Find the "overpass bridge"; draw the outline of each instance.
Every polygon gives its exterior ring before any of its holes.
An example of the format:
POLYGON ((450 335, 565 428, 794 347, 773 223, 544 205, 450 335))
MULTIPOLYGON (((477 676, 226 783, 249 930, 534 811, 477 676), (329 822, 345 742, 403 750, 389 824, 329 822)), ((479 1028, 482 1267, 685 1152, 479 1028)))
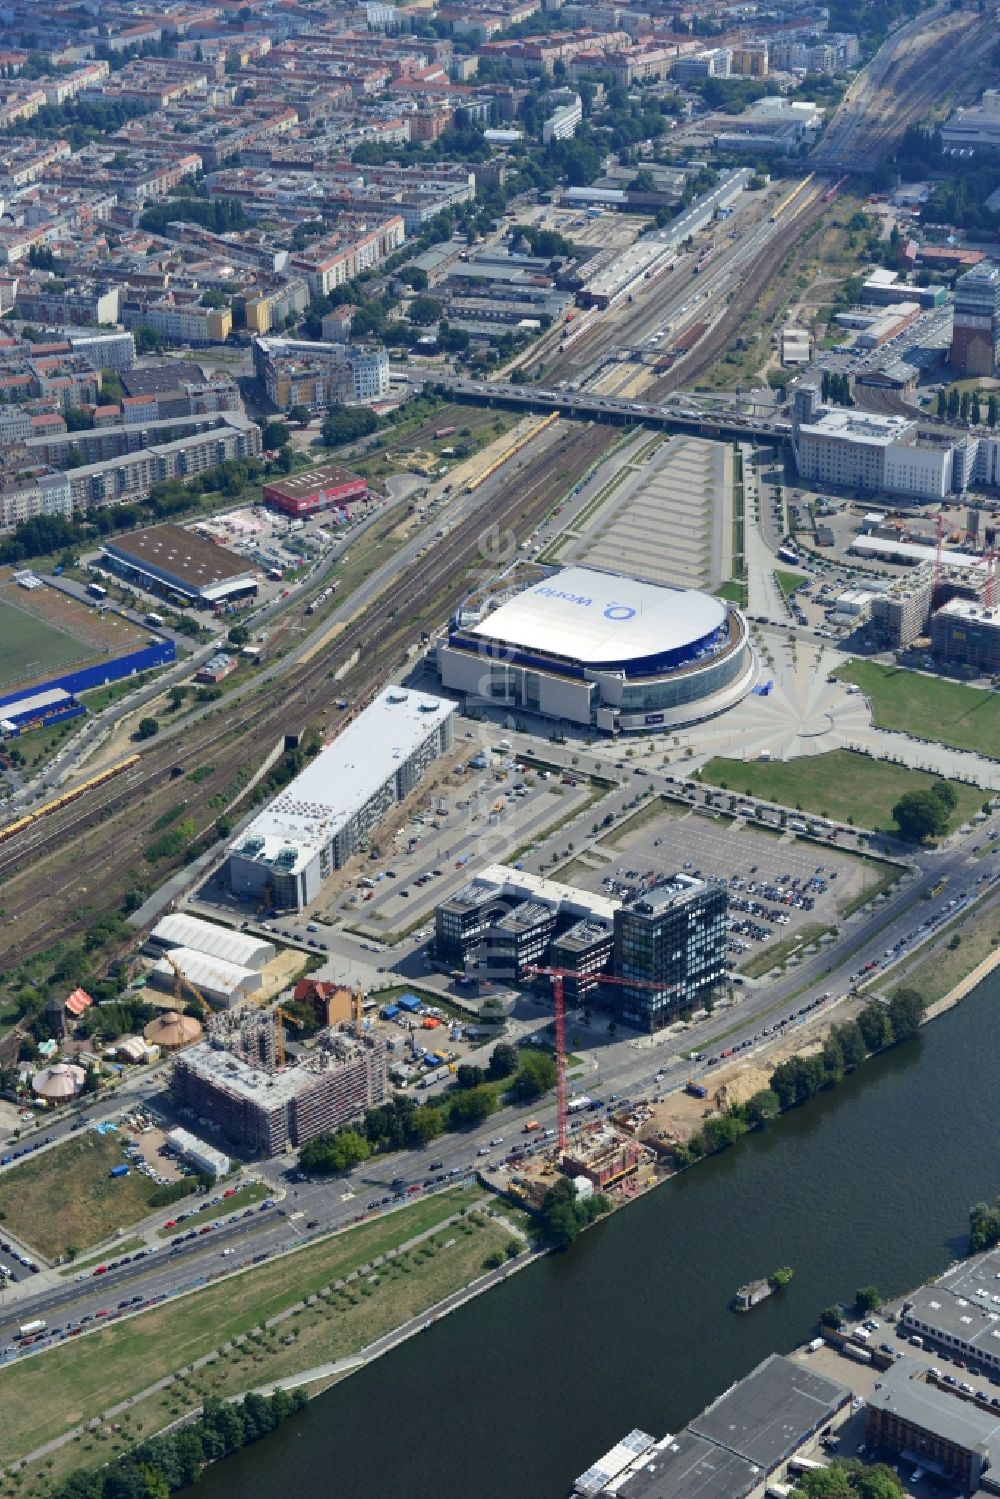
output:
POLYGON ((619 426, 639 425, 658 430, 733 441, 787 441, 791 435, 790 422, 772 421, 732 413, 702 412, 691 398, 670 406, 577 390, 550 390, 499 382, 481 382, 443 379, 432 382, 444 394, 456 402, 518 410, 539 416, 557 412, 564 417, 619 426))

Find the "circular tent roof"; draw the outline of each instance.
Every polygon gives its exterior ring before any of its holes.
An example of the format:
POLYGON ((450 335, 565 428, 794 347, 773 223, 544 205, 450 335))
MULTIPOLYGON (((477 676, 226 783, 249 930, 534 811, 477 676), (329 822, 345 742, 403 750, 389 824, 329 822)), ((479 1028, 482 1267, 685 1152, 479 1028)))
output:
POLYGON ((192 1017, 169 1011, 155 1018, 144 1027, 143 1034, 146 1041, 166 1049, 176 1049, 191 1044, 200 1039, 202 1032, 202 1025, 192 1017))
POLYGON ((47 1068, 35 1075, 32 1082, 34 1092, 45 1099, 54 1101, 71 1098, 81 1089, 85 1080, 84 1070, 77 1066, 64 1063, 59 1063, 47 1068))

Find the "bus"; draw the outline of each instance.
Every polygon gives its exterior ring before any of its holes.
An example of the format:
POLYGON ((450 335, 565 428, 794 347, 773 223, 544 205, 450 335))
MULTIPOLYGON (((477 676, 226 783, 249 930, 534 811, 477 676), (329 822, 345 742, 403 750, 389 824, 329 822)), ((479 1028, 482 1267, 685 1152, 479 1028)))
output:
POLYGON ((87 593, 93 597, 100 600, 106 599, 108 595, 108 590, 100 584, 96 583, 91 583, 87 585, 87 593))

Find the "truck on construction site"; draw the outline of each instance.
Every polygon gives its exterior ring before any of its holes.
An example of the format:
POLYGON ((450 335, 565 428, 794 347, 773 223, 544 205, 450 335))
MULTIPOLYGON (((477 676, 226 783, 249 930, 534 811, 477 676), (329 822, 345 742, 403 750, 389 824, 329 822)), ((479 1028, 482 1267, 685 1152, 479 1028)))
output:
POLYGON ((129 1167, 125 1164, 121 1164, 113 1167, 109 1172, 109 1178, 116 1179, 124 1177, 129 1175, 129 1167))
POLYGON ((523 1127, 522 1132, 526 1134, 535 1132, 540 1128, 538 1120, 529 1120, 523 1127))
POLYGON ((706 1086, 689 1079, 686 1084, 684 1091, 691 1096, 700 1099, 705 1099, 708 1095, 708 1090, 706 1086))
POLYGON ((587 1095, 580 1095, 569 1100, 567 1104, 567 1113, 571 1114, 581 1112, 590 1108, 591 1100, 587 1095))

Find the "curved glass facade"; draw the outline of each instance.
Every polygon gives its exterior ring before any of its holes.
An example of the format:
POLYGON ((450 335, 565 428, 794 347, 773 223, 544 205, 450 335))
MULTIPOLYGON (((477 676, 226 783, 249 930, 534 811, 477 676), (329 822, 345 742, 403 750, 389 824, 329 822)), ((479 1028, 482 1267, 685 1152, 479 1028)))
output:
POLYGON ((624 687, 618 708, 623 715, 675 708, 704 699, 723 689, 734 681, 747 669, 749 645, 745 635, 740 645, 728 655, 701 670, 662 680, 631 684, 624 687))

